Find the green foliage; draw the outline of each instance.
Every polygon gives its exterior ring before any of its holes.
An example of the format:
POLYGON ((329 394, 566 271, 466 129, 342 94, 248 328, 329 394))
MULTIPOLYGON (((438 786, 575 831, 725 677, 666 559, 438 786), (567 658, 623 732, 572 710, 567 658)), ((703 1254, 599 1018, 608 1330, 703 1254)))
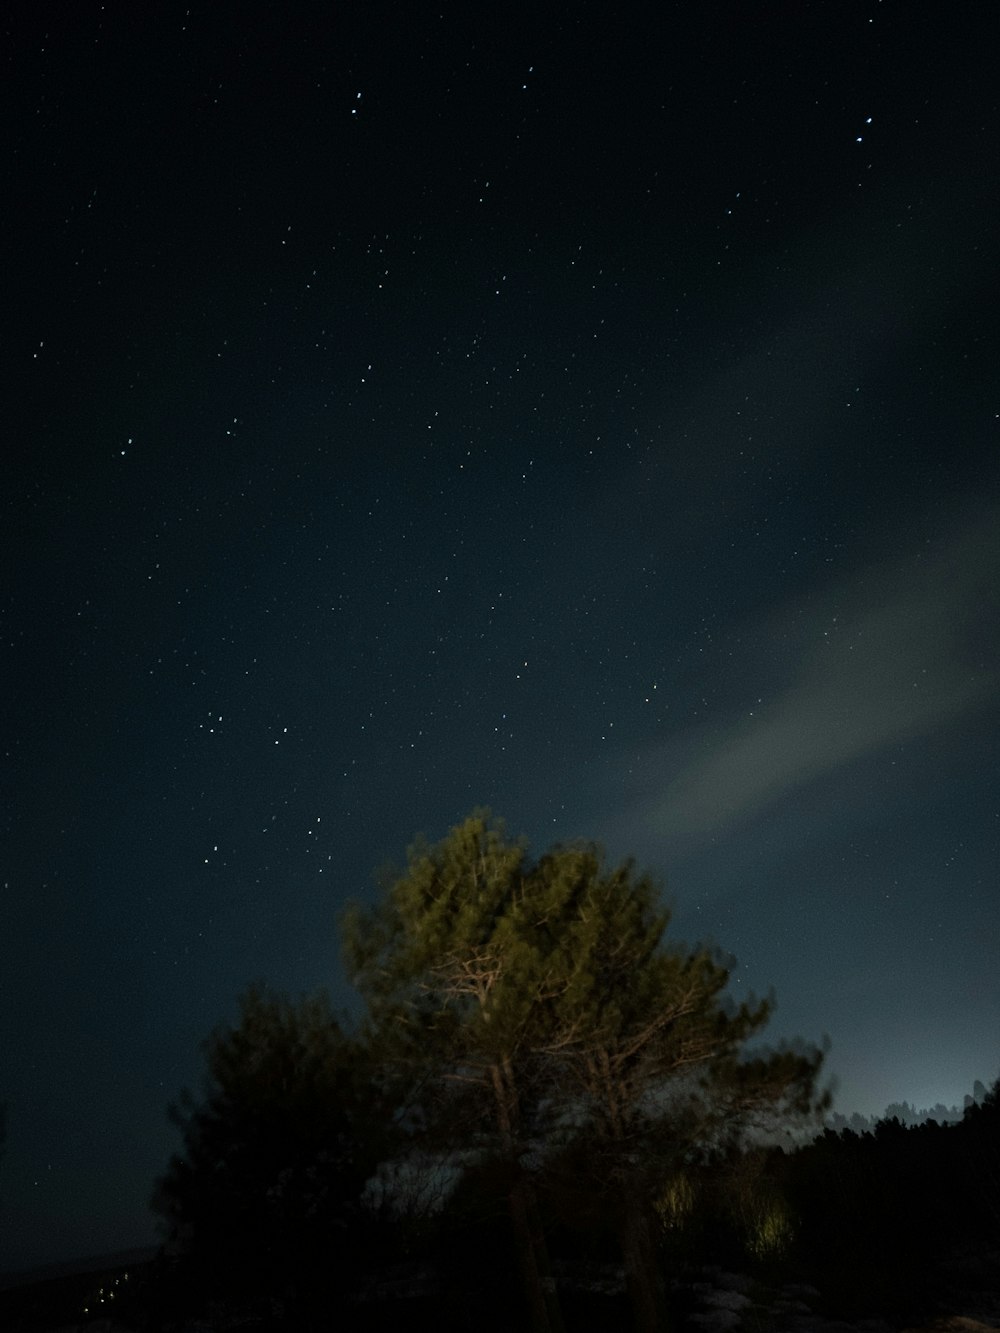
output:
POLYGON ((562 1325, 548 1277, 547 1253, 524 1160, 543 1105, 536 1074, 547 987, 546 956, 533 925, 538 920, 523 844, 509 842, 502 824, 483 811, 474 813, 436 846, 419 841, 409 851, 406 871, 390 885, 385 900, 369 911, 350 907, 342 920, 347 970, 368 1003, 368 1041, 406 1078, 423 1114, 425 1145, 472 1147, 481 1164, 493 1160, 504 1183, 530 1320, 535 1330, 556 1332, 562 1325))
POLYGON ((657 888, 648 876, 637 876, 631 861, 607 870, 597 847, 556 848, 539 866, 549 881, 573 880, 574 890, 565 896, 557 934, 561 985, 553 987, 546 1052, 578 1132, 590 1137, 594 1167, 611 1189, 642 1187, 651 1198, 668 1186, 692 1152, 736 1138, 777 1119, 814 1114, 826 1103, 814 1093, 822 1057, 820 1051, 787 1049, 748 1058, 742 1049, 768 1022, 773 1006, 770 1000, 731 1006, 723 998, 730 976, 726 963, 706 949, 687 950, 667 942, 669 915, 657 907, 657 888))
MULTIPOLYGON (((657 1264, 650 1239, 654 1197, 666 1198, 679 1167, 705 1146, 720 1148, 780 1118, 813 1114, 826 1103, 814 1092, 822 1053, 789 1049, 748 1057, 743 1047, 767 1025, 771 1001, 725 1002, 729 971, 724 962, 707 949, 687 950, 666 941, 670 915, 659 906, 658 886, 629 861, 609 869, 595 844, 554 847, 535 864, 486 812, 476 812, 435 846, 419 841, 409 852, 407 868, 373 909, 350 908, 343 921, 347 969, 368 1003, 370 1038, 389 1059, 410 1069, 431 1120, 467 1137, 470 1119, 460 1124, 454 1109, 469 1102, 441 1097, 443 1085, 463 1086, 475 1096, 492 1139, 477 1139, 484 1162, 491 1151, 508 1159, 512 1201, 526 1169, 564 1200, 573 1196, 564 1174, 570 1161, 619 1229, 640 1327, 653 1327, 660 1316, 650 1274, 657 1264)), ((756 1215, 750 1229, 762 1249, 780 1244, 785 1227, 776 1204, 756 1215)))
POLYGON ((409 851, 406 871, 393 881, 384 900, 367 911, 353 904, 342 918, 346 969, 368 1004, 368 1037, 385 1059, 411 1071, 413 1084, 422 1088, 424 1104, 446 1102, 454 1119, 456 1106, 492 1118, 499 1143, 513 1151, 527 1110, 530 1068, 539 1039, 546 988, 545 956, 532 932, 531 883, 523 844, 508 841, 502 824, 477 811, 434 847, 420 840, 409 851))
POLYGON ((392 883, 384 900, 371 909, 349 908, 343 919, 347 969, 368 1003, 370 1030, 382 1049, 425 1069, 436 1060, 439 1075, 490 1085, 489 1074, 499 1065, 518 1063, 522 1089, 530 1085, 576 1127, 586 1120, 607 1139, 622 1139, 669 1122, 676 1142, 692 1135, 704 1141, 711 1107, 714 1128, 745 1126, 764 1113, 807 1114, 821 1105, 813 1094, 820 1053, 783 1051, 747 1060, 742 1047, 770 1020, 770 1000, 728 1007, 722 998, 730 977, 725 963, 705 949, 689 951, 666 943, 669 914, 660 908, 658 887, 649 876, 637 874, 631 860, 610 869, 594 844, 555 847, 532 865, 522 843, 508 841, 503 824, 478 811, 435 846, 419 841, 409 850, 407 870, 392 883))
POLYGON ((654 1200, 653 1206, 661 1221, 662 1226, 669 1232, 681 1232, 685 1230, 693 1218, 698 1201, 698 1189, 691 1172, 683 1169, 678 1171, 664 1182, 658 1195, 654 1200))
POLYGON ((773 1153, 752 1149, 739 1154, 727 1179, 726 1201, 741 1240, 748 1254, 758 1261, 773 1261, 785 1257, 789 1252, 797 1231, 798 1223, 793 1209, 782 1188, 773 1153))
POLYGON ((779 1150, 742 1145, 728 1152, 683 1167, 668 1179, 653 1202, 667 1252, 684 1260, 697 1258, 697 1262, 770 1267, 789 1256, 798 1230, 798 1219, 784 1184, 784 1154, 779 1150))
POLYGON ((415 1029, 422 1035, 465 1025, 485 1040, 487 1025, 517 997, 511 970, 509 915, 522 878, 524 851, 520 845, 507 843, 502 825, 476 813, 434 847, 419 839, 409 850, 406 871, 392 882, 385 901, 366 911, 355 904, 348 907, 342 918, 345 959, 350 975, 368 1003, 371 1017, 379 1023, 415 1029))

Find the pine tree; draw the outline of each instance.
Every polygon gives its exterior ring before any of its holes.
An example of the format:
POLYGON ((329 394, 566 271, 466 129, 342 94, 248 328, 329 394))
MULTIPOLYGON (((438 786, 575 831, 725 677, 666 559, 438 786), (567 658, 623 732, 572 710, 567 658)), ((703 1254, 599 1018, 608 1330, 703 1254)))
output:
POLYGON ((476 1135, 480 1150, 497 1157, 503 1166, 510 1219, 530 1320, 537 1333, 559 1333, 562 1324, 532 1181, 524 1163, 538 1109, 534 1077, 546 988, 545 961, 530 931, 530 875, 523 844, 508 840, 502 823, 479 810, 434 847, 420 840, 409 851, 407 869, 391 886, 384 901, 368 912, 355 905, 344 914, 345 957, 350 975, 369 1006, 369 1036, 387 1058, 412 1069, 414 1084, 424 1084, 425 1104, 450 1083, 464 1086, 488 1128, 488 1136, 476 1135))
POLYGON ((538 1179, 559 1145, 584 1146, 591 1190, 599 1193, 618 1230, 637 1329, 649 1333, 664 1327, 664 1294, 652 1231, 655 1192, 698 1145, 729 1146, 755 1126, 822 1108, 814 1092, 821 1054, 784 1050, 748 1059, 742 1047, 770 1020, 771 1002, 724 1003, 729 969, 709 950, 686 951, 665 941, 669 915, 658 907, 658 887, 629 861, 609 870, 596 845, 556 847, 532 865, 522 844, 509 842, 501 825, 480 811, 434 846, 418 842, 383 902, 367 912, 353 907, 344 919, 348 968, 368 1004, 372 1040, 432 1085, 459 1084, 479 1093, 479 1107, 488 1107, 492 1145, 507 1165, 508 1201, 532 1324, 539 1333, 558 1327, 559 1320, 528 1162, 529 1152, 538 1179))

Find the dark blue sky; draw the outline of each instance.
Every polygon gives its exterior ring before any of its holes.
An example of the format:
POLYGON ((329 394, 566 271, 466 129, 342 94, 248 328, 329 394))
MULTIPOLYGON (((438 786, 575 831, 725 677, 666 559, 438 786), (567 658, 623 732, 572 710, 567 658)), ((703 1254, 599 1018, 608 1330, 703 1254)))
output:
POLYGON ((679 939, 711 939, 736 956, 735 990, 777 991, 775 1036, 830 1037, 837 1110, 878 1113, 892 1100, 952 1104, 1000 1071, 998 440, 995 31, 985 10, 867 3, 619 7, 592 3, 517 7, 329 5, 75 5, 71 16, 10 18, 3 57, 6 270, 0 348, 4 393, 4 839, 0 1096, 10 1107, 0 1179, 1 1268, 142 1244, 154 1234, 146 1200, 176 1141, 165 1107, 201 1077, 199 1044, 255 977, 296 994, 324 984, 346 1006, 335 916, 420 831, 437 838, 475 806, 488 804, 540 852, 552 841, 592 837, 662 876, 679 939))

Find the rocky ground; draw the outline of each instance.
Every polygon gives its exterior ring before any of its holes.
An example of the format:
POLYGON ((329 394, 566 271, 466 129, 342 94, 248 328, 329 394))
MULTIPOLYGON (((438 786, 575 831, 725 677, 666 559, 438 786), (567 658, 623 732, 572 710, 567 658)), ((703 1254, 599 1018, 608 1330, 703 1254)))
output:
MULTIPOLYGON (((690 1308, 684 1317, 687 1328, 705 1333, 897 1333, 899 1325, 877 1316, 856 1318, 848 1321, 827 1315, 822 1294, 810 1285, 794 1283, 768 1288, 742 1275, 709 1269, 689 1290, 690 1308)), ((962 1295, 956 1292, 942 1294, 938 1311, 928 1312, 929 1320, 906 1331, 912 1333, 917 1329, 945 1333, 975 1333, 1000 1328, 1000 1294, 974 1290, 962 1295)))

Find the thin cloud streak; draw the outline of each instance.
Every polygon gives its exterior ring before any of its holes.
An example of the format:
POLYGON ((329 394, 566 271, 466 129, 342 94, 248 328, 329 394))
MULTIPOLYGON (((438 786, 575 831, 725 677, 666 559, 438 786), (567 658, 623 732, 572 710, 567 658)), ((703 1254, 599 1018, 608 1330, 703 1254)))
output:
MULTIPOLYGON (((1000 560, 1000 516, 993 510, 967 522, 946 542, 889 566, 867 570, 847 585, 834 588, 810 606, 809 622, 818 627, 789 686, 722 730, 704 728, 683 738, 681 752, 692 757, 648 805, 643 823, 660 836, 675 838, 723 832, 731 825, 755 815, 806 784, 884 747, 935 731, 997 699, 1000 680, 993 653, 974 641, 978 631, 1000 622, 996 578, 1000 560)), ((799 607, 787 607, 752 636, 789 642, 801 637, 799 607)))

